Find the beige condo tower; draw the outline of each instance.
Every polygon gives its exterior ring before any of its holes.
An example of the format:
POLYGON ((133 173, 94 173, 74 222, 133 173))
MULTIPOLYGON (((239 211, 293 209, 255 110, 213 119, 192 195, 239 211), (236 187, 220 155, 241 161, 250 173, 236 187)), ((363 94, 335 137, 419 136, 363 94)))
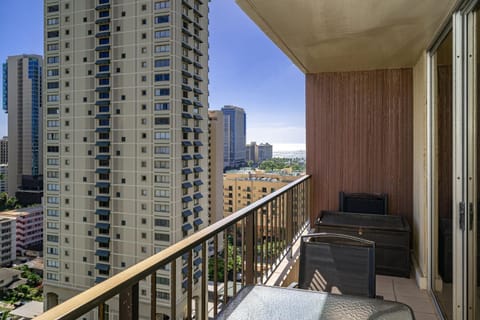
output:
MULTIPOLYGON (((44 94, 45 152, 45 266, 44 279, 45 307, 49 308, 185 238, 208 225, 208 0, 91 0, 87 1, 59 0, 45 0, 45 74, 46 90, 44 94)), ((157 319, 168 319, 170 303, 169 270, 157 274, 157 319)), ((182 284, 189 273, 182 272, 186 261, 184 257, 177 260, 176 310, 179 317, 187 301, 182 284)), ((146 281, 139 285, 140 317, 149 317, 150 283, 146 281)), ((203 274, 195 261, 202 258, 194 256, 193 284, 203 274)), ((112 303, 108 308, 111 318, 116 316, 117 305, 112 303)))

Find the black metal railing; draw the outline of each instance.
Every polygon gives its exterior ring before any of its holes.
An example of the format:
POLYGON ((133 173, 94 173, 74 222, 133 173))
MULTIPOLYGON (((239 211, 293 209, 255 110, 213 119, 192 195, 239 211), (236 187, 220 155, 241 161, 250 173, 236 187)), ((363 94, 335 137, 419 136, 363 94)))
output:
POLYGON ((236 295, 239 289, 246 285, 266 282, 272 275, 281 261, 289 252, 292 245, 309 223, 311 185, 310 176, 303 176, 297 180, 219 221, 168 247, 160 252, 117 274, 42 314, 35 319, 39 320, 54 319, 76 319, 90 312, 96 312, 99 319, 105 319, 117 312, 120 319, 138 319, 140 314, 156 320, 159 309, 171 319, 183 318, 207 319, 218 314, 229 300, 236 295), (168 295, 157 296, 157 271, 169 272, 170 277, 168 295), (149 298, 145 295, 146 290, 142 289, 142 295, 138 295, 140 286, 146 286, 150 292, 149 298))

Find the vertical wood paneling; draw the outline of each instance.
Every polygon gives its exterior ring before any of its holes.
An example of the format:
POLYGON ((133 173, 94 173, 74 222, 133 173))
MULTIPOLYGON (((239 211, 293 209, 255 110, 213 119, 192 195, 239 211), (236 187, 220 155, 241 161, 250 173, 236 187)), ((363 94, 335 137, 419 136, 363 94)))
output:
POLYGON ((413 123, 413 81, 411 69, 397 69, 357 72, 308 74, 306 78, 306 91, 307 173, 312 175, 313 189, 313 202, 312 219, 322 210, 338 210, 338 195, 339 191, 354 192, 386 192, 389 197, 389 214, 404 215, 412 223, 413 123))

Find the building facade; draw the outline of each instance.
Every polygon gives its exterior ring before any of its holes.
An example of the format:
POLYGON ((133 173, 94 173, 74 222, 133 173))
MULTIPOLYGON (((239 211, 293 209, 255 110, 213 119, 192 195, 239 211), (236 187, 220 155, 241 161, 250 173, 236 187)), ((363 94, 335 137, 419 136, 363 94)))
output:
POLYGON ((244 165, 246 153, 245 149, 246 141, 246 114, 243 108, 227 105, 222 108, 221 110, 224 116, 224 168, 238 168, 244 165))
POLYGON ((246 162, 250 161, 254 163, 259 163, 266 160, 272 159, 273 155, 273 146, 268 143, 262 143, 258 145, 257 144, 256 142, 250 142, 252 143, 246 145, 246 162))
POLYGON ((8 138, 9 137, 5 136, 0 140, 0 164, 7 164, 8 162, 8 138))
POLYGON ((223 130, 224 126, 224 120, 222 111, 209 111, 209 156, 210 184, 209 205, 210 223, 213 223, 223 218, 223 166, 224 156, 223 152, 224 142, 223 130))
MULTIPOLYGON (((16 255, 23 255, 26 250, 33 250, 38 251, 42 250, 43 236, 43 206, 36 206, 34 207, 22 208, 22 209, 0 212, 0 218, 7 218, 14 219, 16 223, 16 255)), ((50 227, 60 229, 59 224, 55 224, 50 227)))
POLYGON ((273 155, 273 146, 268 143, 262 143, 258 145, 258 162, 261 162, 267 160, 272 159, 273 155))
MULTIPOLYGON (((45 272, 44 287, 47 308, 67 299, 205 227, 208 221, 208 2, 197 0, 173 1, 118 0, 72 1, 45 0, 45 71, 47 88, 45 94, 45 215, 45 272), (60 229, 51 228, 56 223, 62 225, 60 229)), ((157 309, 160 318, 168 314, 170 305, 169 271, 158 272, 157 309)), ((187 298, 179 281, 176 298, 177 310, 182 310, 187 298)), ((140 303, 149 303, 150 285, 140 285, 140 303)), ((186 280, 187 274, 181 272, 187 260, 180 258, 177 262, 177 278, 186 280)), ((200 271, 195 263, 193 283, 198 281, 200 271)), ((148 307, 142 307, 139 312, 148 312, 148 307)))
POLYGON ((224 215, 226 216, 243 208, 277 190, 291 182, 299 178, 297 175, 281 175, 257 173, 229 173, 224 175, 223 180, 224 192, 224 215))
POLYGON ((0 238, 0 266, 10 266, 16 258, 16 235, 15 237, 16 231, 16 226, 15 219, 10 218, 6 217, 0 217, 0 232, 2 236, 0 238))
POLYGON ((43 161, 42 154, 42 57, 38 55, 19 55, 8 57, 3 66, 3 109, 8 115, 8 134, 10 141, 8 145, 9 183, 8 191, 10 196, 15 196, 18 189, 32 189, 28 185, 24 187, 25 181, 36 181, 42 174, 43 161))
POLYGON ((7 194, 8 192, 8 164, 0 164, 0 193, 6 192, 7 194))

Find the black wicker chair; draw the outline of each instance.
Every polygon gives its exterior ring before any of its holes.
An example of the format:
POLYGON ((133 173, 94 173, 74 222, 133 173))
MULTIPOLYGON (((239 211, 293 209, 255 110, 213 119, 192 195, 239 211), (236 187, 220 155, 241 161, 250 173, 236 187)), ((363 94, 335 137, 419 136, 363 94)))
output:
POLYGON ((298 288, 343 294, 365 296, 373 298, 376 297, 375 268, 375 242, 347 235, 324 233, 317 233, 302 236, 301 242, 300 255, 299 278, 298 288))

